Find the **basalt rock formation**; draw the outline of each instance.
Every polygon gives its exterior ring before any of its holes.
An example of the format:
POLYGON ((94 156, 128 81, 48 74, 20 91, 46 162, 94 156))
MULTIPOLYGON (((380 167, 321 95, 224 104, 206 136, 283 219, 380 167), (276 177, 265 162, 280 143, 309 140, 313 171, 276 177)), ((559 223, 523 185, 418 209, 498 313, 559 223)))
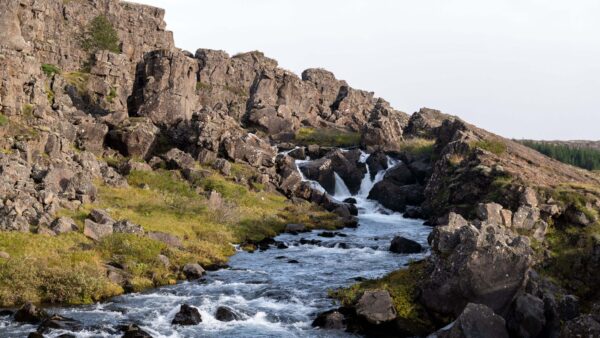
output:
MULTIPOLYGON (((0 2, 0 230, 53 235, 81 231, 94 242, 112 234, 124 233, 147 238, 173 248, 183 247, 179 238, 170 234, 144 231, 143 226, 124 220, 107 219, 92 211, 81 230, 73 219, 61 217, 60 210, 80 210, 98 199, 98 186, 125 188, 129 173, 171 170, 192 183, 207 177, 207 167, 228 176, 240 164, 252 169, 238 174, 236 182, 313 202, 340 217, 346 226, 356 226, 356 206, 340 202, 302 182, 302 174, 317 181, 330 193, 335 189, 336 173, 355 194, 367 169, 372 176, 388 167, 387 154, 399 161, 372 190, 370 197, 390 209, 425 218, 435 227, 430 238, 431 256, 418 265, 420 280, 409 283, 400 278, 401 289, 387 283, 388 290, 366 290, 341 311, 327 314, 322 326, 338 329, 347 323, 353 330, 371 329, 405 335, 428 335, 456 319, 453 329, 439 331, 438 336, 470 337, 473 330, 490 330, 490 336, 541 337, 575 336, 600 326, 596 311, 600 296, 593 286, 599 282, 600 246, 597 227, 600 204, 600 179, 596 174, 551 160, 531 149, 468 124, 457 117, 424 108, 410 116, 395 109, 372 93, 355 89, 324 69, 308 69, 299 76, 278 67, 277 62, 256 51, 232 56, 220 51, 200 49, 194 54, 175 48, 172 33, 165 30, 164 10, 117 0, 77 1, 24 0, 0 2), (298 169, 294 160, 309 157, 315 161, 298 169), (365 164, 358 148, 371 154, 365 164), (340 151, 340 145, 354 149, 340 151)), ((110 279, 126 284, 118 263, 105 268, 110 279)), ((218 192, 208 191, 208 202, 215 210, 226 203, 218 192)), ((200 277, 202 267, 196 264, 180 277, 200 277)), ((166 267, 171 266, 167 256, 157 258, 166 267)))

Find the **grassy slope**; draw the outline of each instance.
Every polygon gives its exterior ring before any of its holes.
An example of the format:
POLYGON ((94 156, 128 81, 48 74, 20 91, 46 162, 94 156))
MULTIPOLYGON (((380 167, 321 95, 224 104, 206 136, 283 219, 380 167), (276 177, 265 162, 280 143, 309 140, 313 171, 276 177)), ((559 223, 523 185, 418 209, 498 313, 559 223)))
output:
POLYGON ((88 239, 80 232, 52 237, 43 235, 0 232, 0 250, 9 253, 11 258, 7 260, 0 258, 0 306, 10 306, 25 302, 85 304, 123 293, 123 288, 109 281, 105 264, 111 262, 124 266, 129 277, 131 290, 138 291, 148 287, 170 284, 181 278, 178 267, 188 262, 197 262, 205 266, 223 263, 235 252, 232 244, 258 240, 281 233, 286 223, 305 223, 308 227, 333 228, 340 226, 336 217, 313 205, 307 204, 290 204, 283 196, 273 193, 251 190, 215 173, 199 181, 193 186, 179 178, 176 172, 161 171, 157 172, 133 172, 128 178, 130 188, 120 189, 100 186, 98 201, 92 205, 86 205, 77 211, 61 211, 61 215, 72 216, 81 226, 89 211, 94 208, 106 208, 115 219, 128 219, 143 226, 146 231, 160 231, 176 235, 184 242, 184 248, 176 249, 148 238, 121 234, 111 235, 96 243, 88 239), (217 190, 224 196, 224 205, 217 210, 210 209, 205 198, 195 190, 217 190), (171 267, 166 267, 158 258, 159 253, 170 258, 171 267))

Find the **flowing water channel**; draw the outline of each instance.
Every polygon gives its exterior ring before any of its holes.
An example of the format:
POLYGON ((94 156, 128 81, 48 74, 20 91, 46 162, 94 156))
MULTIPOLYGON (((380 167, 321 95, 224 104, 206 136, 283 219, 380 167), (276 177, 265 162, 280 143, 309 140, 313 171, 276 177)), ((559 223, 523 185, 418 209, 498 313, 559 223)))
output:
MULTIPOLYGON (((275 239, 288 244, 288 249, 272 249, 251 253, 239 251, 230 260, 228 269, 208 273, 201 281, 183 282, 174 286, 163 287, 143 293, 123 295, 106 302, 89 306, 46 309, 51 312, 83 322, 84 330, 75 332, 55 331, 45 334, 46 337, 56 337, 66 333, 79 337, 121 337, 122 333, 117 330, 118 325, 135 323, 155 337, 350 337, 347 332, 325 331, 312 328, 310 324, 318 313, 336 307, 336 303, 328 297, 328 290, 350 285, 363 278, 376 278, 406 265, 409 261, 423 257, 426 253, 406 255, 394 254, 388 251, 390 243, 394 236, 400 235, 414 240, 427 247, 427 237, 431 229, 421 221, 406 219, 399 213, 393 213, 367 198, 370 188, 385 175, 383 171, 376 174, 374 178, 367 172, 357 195, 351 196, 343 181, 336 173, 335 199, 340 200, 353 196, 357 200, 359 227, 355 229, 345 229, 338 231, 335 237, 321 237, 322 230, 297 235, 283 234, 275 239), (180 305, 185 303, 197 307, 202 315, 202 324, 188 327, 174 326, 170 324, 180 305), (221 322, 215 319, 215 311, 220 306, 226 306, 238 313, 241 319, 229 322, 221 322), (321 241, 314 244, 301 244, 301 239, 310 240, 321 241)), ((0 337, 26 337, 29 332, 35 331, 36 326, 19 324, 0 318, 0 337)), ((312 182, 313 187, 323 190, 316 182, 312 182)), ((298 167, 302 165, 308 161, 297 161, 298 167)), ((364 154, 360 161, 366 161, 368 155, 364 154)), ((395 165, 391 159, 389 165, 395 165)))

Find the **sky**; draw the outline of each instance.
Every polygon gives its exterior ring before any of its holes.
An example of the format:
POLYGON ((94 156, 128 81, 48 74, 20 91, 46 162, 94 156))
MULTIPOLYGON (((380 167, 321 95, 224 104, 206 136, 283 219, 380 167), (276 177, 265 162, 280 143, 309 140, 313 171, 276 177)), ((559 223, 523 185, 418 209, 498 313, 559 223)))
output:
POLYGON ((600 0, 498 0, 492 1, 470 0, 134 0, 138 2, 165 8, 168 29, 174 31, 176 46, 194 52, 197 48, 223 49, 231 55, 241 52, 259 50, 278 61, 280 66, 299 74, 305 69, 318 67, 328 69, 355 88, 371 91, 390 102, 397 109, 411 114, 423 107, 439 109, 506 137, 537 139, 587 139, 600 140, 600 0))

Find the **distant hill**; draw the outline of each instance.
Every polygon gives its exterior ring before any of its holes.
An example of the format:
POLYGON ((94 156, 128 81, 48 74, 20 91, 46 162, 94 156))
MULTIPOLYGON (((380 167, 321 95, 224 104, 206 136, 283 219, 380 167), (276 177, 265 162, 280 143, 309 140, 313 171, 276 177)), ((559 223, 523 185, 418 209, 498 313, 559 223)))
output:
POLYGON ((519 142, 544 154, 559 161, 589 170, 600 170, 600 141, 587 141, 583 140, 565 141, 545 141, 521 140, 519 142))

